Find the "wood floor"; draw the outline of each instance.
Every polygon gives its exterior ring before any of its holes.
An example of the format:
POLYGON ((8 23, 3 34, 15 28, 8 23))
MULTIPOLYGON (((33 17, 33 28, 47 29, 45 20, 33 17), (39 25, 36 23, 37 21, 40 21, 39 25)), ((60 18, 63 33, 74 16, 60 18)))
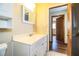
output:
POLYGON ((56 35, 55 37, 54 35, 52 40, 54 41, 50 42, 50 50, 55 51, 61 53, 66 54, 67 45, 62 43, 62 42, 56 40, 56 35))

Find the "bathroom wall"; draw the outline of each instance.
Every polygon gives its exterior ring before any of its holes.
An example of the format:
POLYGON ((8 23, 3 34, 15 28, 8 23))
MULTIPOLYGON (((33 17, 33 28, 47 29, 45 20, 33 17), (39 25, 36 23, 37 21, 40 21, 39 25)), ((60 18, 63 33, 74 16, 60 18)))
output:
POLYGON ((36 25, 37 33, 45 33, 45 34, 49 33, 49 8, 51 7, 60 6, 58 5, 63 5, 65 3, 36 3, 36 25))
MULTIPOLYGON (((22 17, 22 5, 20 4, 14 4, 13 9, 13 18, 12 22, 13 26, 13 33, 14 35, 19 34, 27 34, 33 32, 33 25, 32 24, 24 23, 22 17)), ((33 15, 32 17, 33 14, 31 12, 29 18, 31 22, 31 19, 34 20, 33 15)), ((30 11, 29 10, 29 12, 30 12, 30 11)))

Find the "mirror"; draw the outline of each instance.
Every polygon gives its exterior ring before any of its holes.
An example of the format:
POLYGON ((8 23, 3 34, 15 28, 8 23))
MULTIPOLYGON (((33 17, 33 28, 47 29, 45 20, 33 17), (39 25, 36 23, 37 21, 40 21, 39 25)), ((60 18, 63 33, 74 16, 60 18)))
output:
POLYGON ((23 5, 22 7, 22 15, 23 21, 24 23, 28 23, 29 21, 29 13, 23 5))
POLYGON ((30 11, 29 9, 24 6, 22 6, 22 17, 23 23, 34 24, 35 22, 35 9, 34 11, 30 11))

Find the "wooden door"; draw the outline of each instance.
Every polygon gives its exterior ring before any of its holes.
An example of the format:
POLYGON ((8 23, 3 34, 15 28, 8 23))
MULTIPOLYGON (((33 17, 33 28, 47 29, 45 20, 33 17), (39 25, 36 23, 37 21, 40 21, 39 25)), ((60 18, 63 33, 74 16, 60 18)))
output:
POLYGON ((64 15, 59 16, 56 20, 56 36, 57 40, 63 43, 64 43, 64 15))
POLYGON ((78 3, 74 3, 73 5, 72 3, 72 25, 73 23, 72 28, 73 28, 72 31, 72 38, 73 36, 72 41, 72 55, 79 56, 79 4, 78 3))

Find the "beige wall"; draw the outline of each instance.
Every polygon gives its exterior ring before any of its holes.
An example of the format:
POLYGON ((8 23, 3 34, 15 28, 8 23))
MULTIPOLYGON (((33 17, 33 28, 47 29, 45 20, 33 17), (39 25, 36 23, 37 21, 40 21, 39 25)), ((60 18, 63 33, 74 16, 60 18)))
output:
MULTIPOLYGON (((24 33, 28 34, 26 33, 32 32, 33 29, 32 25, 27 23, 28 24, 24 23, 23 24, 22 13, 22 5, 20 4, 14 4, 13 7, 13 18, 12 22, 13 30, 13 34, 26 34, 24 33)), ((34 17, 30 17, 30 21, 32 18, 34 17)), ((31 12, 30 15, 32 14, 31 12)))
POLYGON ((49 29, 48 31, 49 23, 48 25, 49 21, 49 8, 51 7, 60 6, 58 5, 63 5, 65 3, 61 4, 63 3, 37 3, 36 6, 36 25, 37 33, 48 33, 49 29))

